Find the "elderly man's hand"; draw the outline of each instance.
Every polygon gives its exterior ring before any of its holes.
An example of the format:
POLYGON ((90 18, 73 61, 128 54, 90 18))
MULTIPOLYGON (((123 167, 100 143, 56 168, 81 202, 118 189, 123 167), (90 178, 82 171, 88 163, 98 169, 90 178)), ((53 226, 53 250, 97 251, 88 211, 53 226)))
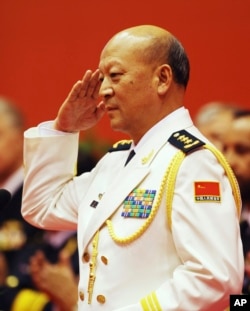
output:
POLYGON ((57 117, 54 124, 54 128, 61 131, 68 132, 76 132, 88 129, 94 126, 101 118, 104 114, 105 110, 104 105, 102 101, 98 103, 99 93, 101 82, 99 78, 99 71, 98 69, 95 71, 87 70, 84 75, 82 80, 77 81, 59 110, 57 117))

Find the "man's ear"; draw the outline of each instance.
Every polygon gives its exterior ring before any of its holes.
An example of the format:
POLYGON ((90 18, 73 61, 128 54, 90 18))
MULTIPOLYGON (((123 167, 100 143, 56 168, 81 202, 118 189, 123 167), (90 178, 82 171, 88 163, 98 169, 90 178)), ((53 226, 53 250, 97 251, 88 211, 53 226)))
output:
POLYGON ((166 93, 170 86, 172 82, 173 78, 172 70, 170 66, 168 64, 164 64, 160 66, 159 66, 157 70, 158 78, 158 93, 159 95, 163 95, 166 93))

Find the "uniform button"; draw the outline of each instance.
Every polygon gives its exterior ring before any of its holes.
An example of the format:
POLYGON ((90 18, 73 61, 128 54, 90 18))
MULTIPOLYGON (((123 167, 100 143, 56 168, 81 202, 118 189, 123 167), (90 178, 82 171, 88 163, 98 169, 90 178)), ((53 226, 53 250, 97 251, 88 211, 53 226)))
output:
POLYGON ((104 295, 98 295, 96 298, 99 303, 104 304, 106 301, 106 299, 104 295))
POLYGON ((89 253, 85 252, 82 257, 83 261, 88 262, 89 262, 90 258, 90 257, 89 253))
POLYGON ((79 293, 79 297, 82 302, 84 299, 84 294, 81 290, 79 293))
POLYGON ((101 256, 101 260, 106 266, 108 264, 108 260, 105 256, 101 256))

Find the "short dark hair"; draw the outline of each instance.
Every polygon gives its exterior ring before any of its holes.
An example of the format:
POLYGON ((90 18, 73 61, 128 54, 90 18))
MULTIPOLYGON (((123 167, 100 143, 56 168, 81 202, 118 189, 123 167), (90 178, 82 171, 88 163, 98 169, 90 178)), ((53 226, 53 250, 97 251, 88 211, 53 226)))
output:
POLYGON ((143 60, 149 63, 153 63, 154 62, 164 64, 164 63, 168 64, 171 68, 173 73, 173 79, 177 84, 182 85, 185 89, 188 85, 190 70, 190 65, 188 57, 181 43, 177 39, 177 38, 172 35, 168 36, 164 36, 155 38, 156 37, 152 37, 150 42, 147 46, 143 46, 143 51, 141 51, 143 60))
POLYGON ((169 46, 167 56, 167 61, 171 68, 172 69, 174 81, 178 84, 182 85, 186 88, 188 84, 190 72, 190 65, 189 60, 184 48, 180 42, 173 36, 169 38, 169 46))

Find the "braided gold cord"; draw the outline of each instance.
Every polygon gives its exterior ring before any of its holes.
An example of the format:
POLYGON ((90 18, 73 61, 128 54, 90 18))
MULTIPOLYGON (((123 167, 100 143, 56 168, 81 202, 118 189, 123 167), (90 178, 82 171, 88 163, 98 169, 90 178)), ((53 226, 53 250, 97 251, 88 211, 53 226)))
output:
POLYGON ((90 268, 89 276, 88 289, 88 304, 91 304, 93 292, 94 285, 96 277, 96 264, 98 252, 99 233, 99 230, 98 230, 95 235, 93 239, 92 246, 93 247, 91 259, 89 264, 90 268))
MULTIPOLYGON (((152 222, 159 208, 161 202, 165 187, 166 187, 166 197, 167 219, 170 231, 172 227, 172 219, 171 215, 172 211, 172 204, 174 193, 175 184, 178 171, 181 164, 186 155, 183 151, 179 150, 173 158, 164 175, 162 180, 156 201, 152 208, 151 213, 147 219, 143 224, 137 231, 130 235, 126 237, 119 237, 115 234, 113 225, 110 219, 107 220, 106 223, 109 233, 111 237, 116 243, 123 244, 127 244, 131 243, 140 237, 148 228, 152 222)), ((214 147, 210 145, 204 145, 204 147, 212 152, 216 157, 220 163, 223 167, 229 179, 232 189, 235 201, 238 215, 240 218, 241 208, 241 199, 239 187, 235 176, 230 166, 225 158, 221 152, 214 147)))
MULTIPOLYGON (((177 173, 183 159, 184 159, 185 155, 182 151, 179 151, 174 157, 170 165, 169 174, 167 178, 167 188, 166 186, 167 191, 166 198, 167 214, 168 224, 171 231, 172 225, 172 219, 171 215, 172 211, 172 204, 177 173)), ((223 167, 230 182, 232 189, 236 205, 238 217, 240 217, 241 209, 241 197, 239 187, 235 176, 229 164, 221 152, 211 145, 204 145, 204 148, 208 149, 215 155, 219 162, 223 167)))
POLYGON ((238 218, 240 218, 241 210, 241 204, 242 204, 241 200, 241 196, 240 191, 237 180, 233 172, 233 171, 228 162, 222 153, 213 146, 211 145, 205 145, 204 147, 212 152, 217 158, 220 163, 223 167, 225 171, 230 182, 232 188, 235 201, 238 215, 238 218))
POLYGON ((155 204, 153 204, 152 210, 148 218, 147 219, 139 229, 130 235, 126 237, 120 237, 115 234, 113 225, 111 220, 109 218, 106 222, 107 227, 110 235, 113 240, 117 243, 122 245, 131 243, 140 237, 148 228, 152 222, 159 208, 166 185, 169 172, 170 167, 169 165, 163 177, 158 194, 156 198, 155 204))
POLYGON ((166 199, 167 217, 168 225, 171 231, 172 225, 172 219, 171 215, 172 211, 172 204, 174 193, 175 184, 178 171, 179 168, 181 163, 185 157, 185 153, 180 150, 176 154, 173 158, 170 164, 169 168, 169 172, 167 177, 166 192, 166 199))

